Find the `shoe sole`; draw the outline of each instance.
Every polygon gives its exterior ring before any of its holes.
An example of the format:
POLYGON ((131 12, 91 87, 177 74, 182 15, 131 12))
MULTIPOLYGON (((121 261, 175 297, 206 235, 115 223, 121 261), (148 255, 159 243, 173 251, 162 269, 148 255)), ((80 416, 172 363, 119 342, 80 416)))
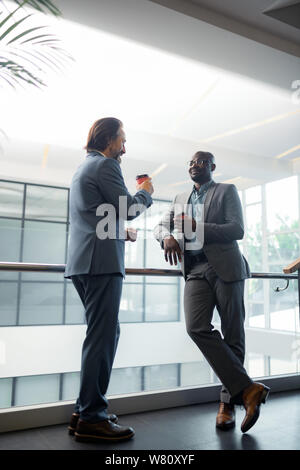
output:
POLYGON ((76 432, 74 433, 75 437, 75 440, 79 442, 90 442, 109 441, 114 442, 118 441, 127 440, 131 439, 135 434, 136 433, 131 433, 127 435, 123 436, 111 437, 98 436, 85 434, 80 434, 76 432))
POLYGON ((253 416, 249 421, 246 426, 242 426, 240 430, 244 433, 248 431, 254 425, 258 419, 260 414, 260 406, 262 402, 264 405, 268 397, 270 390, 271 389, 265 386, 262 392, 260 399, 260 401, 258 402, 256 411, 253 416))
POLYGON ((226 431, 227 430, 231 429, 235 427, 235 422, 232 422, 232 423, 220 425, 216 424, 216 428, 222 430, 226 431))

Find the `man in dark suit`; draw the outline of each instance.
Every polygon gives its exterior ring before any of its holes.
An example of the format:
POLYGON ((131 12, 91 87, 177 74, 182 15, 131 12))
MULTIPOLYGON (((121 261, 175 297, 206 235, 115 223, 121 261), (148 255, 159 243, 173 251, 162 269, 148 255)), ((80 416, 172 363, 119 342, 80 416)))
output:
POLYGON ((95 122, 89 132, 86 149, 88 153, 85 160, 79 167, 73 177, 70 189, 70 233, 65 277, 71 278, 85 309, 87 329, 82 349, 82 358, 80 391, 68 430, 80 441, 117 441, 131 438, 135 431, 130 427, 117 425, 117 415, 107 415, 108 402, 105 396, 108 386, 120 332, 118 316, 121 296, 123 279, 125 275, 124 262, 124 240, 134 241, 136 234, 124 229, 124 220, 132 220, 152 204, 153 187, 150 179, 137 186, 138 192, 133 196, 127 191, 120 167, 121 157, 125 152, 125 135, 122 122, 115 118, 104 118, 95 122))
POLYGON ((208 152, 198 151, 188 164, 189 174, 194 183, 193 190, 176 196, 170 209, 156 227, 154 232, 164 251, 166 261, 176 264, 178 258, 185 279, 184 306, 187 332, 199 348, 223 384, 221 391, 220 404, 216 422, 217 427, 224 430, 233 427, 235 423, 234 404, 243 404, 246 410, 246 414, 240 429, 245 432, 254 425, 259 416, 261 402, 265 402, 269 391, 268 387, 252 381, 243 366, 245 351, 244 314, 244 280, 250 276, 249 266, 239 249, 237 241, 243 238, 244 232, 242 210, 239 197, 235 186, 231 184, 216 184, 212 179, 212 174, 216 167, 214 156, 208 152), (215 306, 217 308, 221 322, 222 337, 219 331, 214 329, 211 323, 215 306))

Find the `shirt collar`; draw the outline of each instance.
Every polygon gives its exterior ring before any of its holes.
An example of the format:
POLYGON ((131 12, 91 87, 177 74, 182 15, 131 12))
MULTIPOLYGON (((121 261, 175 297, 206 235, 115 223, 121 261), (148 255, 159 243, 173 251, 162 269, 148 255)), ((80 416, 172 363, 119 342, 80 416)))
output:
POLYGON ((197 195, 199 195, 201 193, 206 192, 209 188, 214 182, 215 181, 211 180, 206 183, 202 185, 201 185, 199 190, 196 189, 195 184, 193 187, 193 192, 197 195))
POLYGON ((94 149, 91 149, 88 153, 88 154, 92 153, 96 153, 101 155, 101 156, 105 157, 105 155, 98 150, 94 149))

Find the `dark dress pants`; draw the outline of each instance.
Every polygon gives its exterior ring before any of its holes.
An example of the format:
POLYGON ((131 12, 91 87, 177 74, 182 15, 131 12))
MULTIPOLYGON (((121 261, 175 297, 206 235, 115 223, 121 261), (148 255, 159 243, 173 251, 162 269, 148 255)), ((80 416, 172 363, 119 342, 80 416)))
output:
POLYGON ((222 383, 221 400, 227 403, 231 402, 232 397, 237 397, 233 401, 240 403, 238 395, 245 388, 253 383, 243 366, 245 351, 245 345, 244 322, 245 314, 243 294, 244 290, 244 281, 224 282, 218 277, 212 267, 207 262, 198 275, 187 276, 184 293, 184 306, 187 332, 199 348, 210 365, 222 383), (222 334, 211 325, 215 306, 220 316, 222 334))
POLYGON ((75 412, 80 414, 80 418, 86 421, 93 423, 98 422, 107 418, 107 409, 108 403, 105 396, 108 386, 119 337, 120 331, 118 316, 122 290, 123 278, 121 274, 96 275, 89 275, 87 274, 72 276, 72 281, 84 305, 87 325, 86 336, 82 348, 82 355, 80 385, 80 391, 75 407, 75 412))

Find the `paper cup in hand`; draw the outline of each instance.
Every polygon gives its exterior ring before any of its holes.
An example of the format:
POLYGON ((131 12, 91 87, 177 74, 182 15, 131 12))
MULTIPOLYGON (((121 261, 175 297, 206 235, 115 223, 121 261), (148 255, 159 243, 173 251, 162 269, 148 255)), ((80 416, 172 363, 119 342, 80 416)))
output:
POLYGON ((149 178, 149 175, 147 174, 140 174, 142 175, 137 175, 136 177, 136 181, 138 185, 141 184, 149 178))

